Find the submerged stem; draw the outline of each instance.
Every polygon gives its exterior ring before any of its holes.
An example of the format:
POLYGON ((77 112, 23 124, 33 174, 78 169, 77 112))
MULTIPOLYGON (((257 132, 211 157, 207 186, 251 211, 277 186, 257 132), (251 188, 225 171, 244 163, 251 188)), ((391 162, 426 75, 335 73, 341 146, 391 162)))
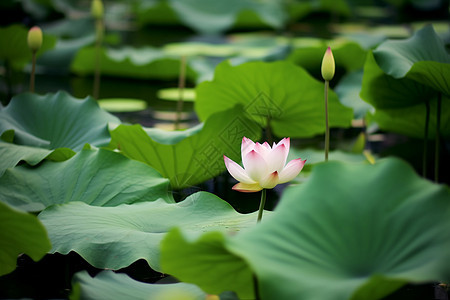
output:
POLYGON ((422 174, 423 178, 426 178, 427 174, 427 170, 428 144, 428 135, 430 116, 430 104, 428 98, 425 102, 426 112, 424 137, 423 152, 423 166, 422 174))
POLYGON ((35 87, 35 77, 36 59, 36 51, 33 51, 32 54, 32 68, 30 76, 30 92, 33 93, 34 93, 35 87))
POLYGON ((325 136, 325 161, 328 161, 329 145, 329 137, 330 133, 329 132, 328 113, 328 97, 329 81, 327 80, 325 80, 325 88, 324 92, 325 98, 325 123, 326 127, 325 136))
POLYGON ((266 189, 262 189, 261 194, 261 199, 259 209, 257 222, 259 222, 261 221, 264 208, 266 200, 266 189))
POLYGON ((437 184, 438 181, 439 173, 439 164, 440 158, 439 160, 440 150, 440 125, 441 111, 442 95, 440 92, 438 95, 437 105, 436 118, 436 137, 435 144, 435 169, 434 167, 435 172, 434 176, 434 180, 437 184))
POLYGON ((184 99, 184 92, 186 77, 185 79, 186 67, 186 56, 182 56, 180 62, 179 78, 178 82, 179 96, 177 104, 176 118, 174 128, 175 126, 175 130, 179 130, 179 124, 181 120, 181 114, 183 109, 184 99))

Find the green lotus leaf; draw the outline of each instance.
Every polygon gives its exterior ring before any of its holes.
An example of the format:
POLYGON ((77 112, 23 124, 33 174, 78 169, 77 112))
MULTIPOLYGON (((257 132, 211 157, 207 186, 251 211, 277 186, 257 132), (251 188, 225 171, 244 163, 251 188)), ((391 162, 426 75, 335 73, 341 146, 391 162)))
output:
POLYGON ((40 260, 51 248, 51 244, 44 227, 38 219, 33 215, 20 211, 14 209, 1 201, 0 202, 0 276, 11 272, 15 269, 18 256, 24 253, 31 257, 35 261, 40 260))
POLYGON ((161 300, 204 300, 206 295, 203 291, 194 285, 185 283, 163 284, 148 284, 134 280, 125 274, 115 273, 111 271, 102 271, 93 278, 85 271, 77 272, 72 281, 73 290, 77 290, 80 295, 76 296, 72 292, 71 300, 76 300, 80 299, 89 300, 102 300, 117 299, 140 300, 156 299, 161 300))
POLYGON ((190 27, 199 32, 206 33, 216 33, 224 31, 234 25, 249 26, 259 26, 264 25, 276 28, 281 28, 287 20, 287 16, 284 10, 282 3, 271 1, 263 2, 252 0, 233 0, 226 2, 213 2, 206 0, 190 0, 186 1, 176 0, 170 0, 168 1, 182 23, 190 27))
MULTIPOLYGON (((434 139, 436 131, 436 114, 438 95, 437 91, 425 85, 419 83, 407 77, 397 79, 387 74, 378 66, 372 53, 369 53, 366 60, 360 96, 364 100, 372 105, 376 108, 374 119, 382 129, 399 133, 412 137, 423 138, 426 118, 426 110, 425 101, 429 101, 430 109, 430 121, 428 137, 434 139)), ((450 115, 450 104, 446 95, 442 95, 441 122, 440 127, 441 135, 446 137, 450 135, 450 122, 447 120, 450 115)))
POLYGON ((381 69, 387 74, 397 78, 403 78, 405 77, 426 85, 450 97, 450 56, 447 52, 444 44, 437 35, 431 24, 416 32, 413 36, 408 39, 402 40, 390 40, 383 43, 373 52, 376 60, 381 69))
MULTIPOLYGON (((105 48, 101 48, 100 52, 101 66, 101 72, 105 75, 146 79, 157 79, 168 80, 178 78, 180 70, 180 57, 172 56, 165 54, 162 50, 148 47, 140 48, 135 48, 127 46, 119 49, 105 48)), ((71 65, 71 70, 76 73, 81 75, 94 74, 96 51, 95 47, 87 47, 78 51, 71 65)), ((188 61, 186 72, 186 77, 195 81, 196 73, 190 67, 188 61)))
POLYGON ((101 110, 96 102, 90 97, 81 100, 73 97, 64 92, 58 92, 54 94, 50 93, 42 96, 34 94, 28 93, 21 94, 12 98, 11 101, 4 109, 0 110, 0 134, 8 130, 14 130, 14 142, 18 144, 49 149, 53 149, 65 147, 78 151, 87 143, 97 146, 103 146, 108 144, 110 139, 108 128, 108 122, 115 123, 120 123, 120 120, 112 115, 101 110))
POLYGON ((192 186, 214 177, 221 173, 225 170, 223 154, 235 160, 240 160, 240 146, 243 135, 256 140, 260 134, 260 129, 258 125, 247 118, 241 107, 237 106, 226 111, 216 113, 203 124, 185 132, 173 133, 152 129, 147 132, 139 125, 121 125, 111 132, 112 144, 120 149, 123 154, 129 157, 146 163, 160 172, 162 176, 170 179, 171 186, 176 189, 192 186))
POLYGON ((64 254, 74 251, 78 253, 92 265, 98 268, 118 269, 123 268, 140 259, 145 259, 153 269, 160 270, 159 261, 159 245, 161 240, 172 227, 179 226, 194 236, 207 231, 220 230, 232 234, 256 224, 256 212, 251 214, 239 214, 230 205, 213 194, 198 191, 181 202, 176 204, 166 202, 161 199, 151 202, 144 202, 113 207, 105 207, 91 206, 82 202, 73 202, 65 204, 52 206, 40 213, 39 218, 46 227, 53 246, 51 253, 57 252, 64 254))
MULTIPOLYGON (((276 136, 309 137, 325 132, 324 110, 324 89, 323 84, 311 77, 305 70, 290 63, 281 61, 272 63, 256 62, 247 63, 237 66, 231 66, 229 62, 223 62, 217 66, 213 81, 200 83, 196 89, 195 109, 201 120, 206 120, 214 113, 228 109, 239 103, 244 106, 244 111, 250 114, 252 118, 262 126, 266 126, 267 118, 270 118, 270 126, 276 136)), ((340 104, 335 93, 330 90, 329 97, 329 121, 331 127, 350 127, 352 116, 352 110, 340 104)))
POLYGON ((249 297, 249 289, 253 284, 252 278, 239 277, 235 282, 231 279, 237 275, 253 272, 258 280, 260 299, 328 299, 332 294, 334 299, 380 299, 406 283, 422 283, 450 279, 450 268, 447 262, 450 258, 450 192, 447 186, 434 184, 419 177, 408 164, 398 159, 392 158, 378 161, 375 165, 347 164, 335 161, 316 165, 309 179, 302 185, 290 187, 285 191, 277 207, 269 219, 232 237, 227 237, 217 232, 206 233, 195 240, 188 238, 181 228, 172 230, 161 243, 161 269, 185 282, 196 284, 210 294, 233 288, 241 298, 249 297), (182 263, 179 259, 192 253, 197 253, 182 263), (238 283, 244 286, 239 289, 238 283))
POLYGON ((338 14, 344 16, 351 16, 351 10, 347 1, 343 0, 332 1, 328 0, 310 0, 306 1, 296 1, 288 2, 287 9, 290 15, 291 19, 296 20, 306 17, 309 14, 316 12, 328 12, 332 14, 338 14))
POLYGON ((365 117, 368 112, 373 112, 374 108, 368 103, 362 100, 360 96, 363 74, 363 70, 352 72, 347 74, 342 78, 336 86, 334 90, 339 97, 339 101, 344 105, 353 109, 355 119, 361 119, 365 117))
MULTIPOLYGON (((164 89, 158 90, 157 97, 164 100, 173 101, 179 101, 180 97, 180 92, 181 92, 179 88, 168 88, 164 89)), ((182 94, 182 98, 184 102, 194 102, 195 100, 195 89, 191 88, 184 88, 182 94)))
POLYGON ((147 107, 147 102, 143 100, 138 99, 124 98, 110 98, 98 100, 99 107, 103 109, 110 112, 133 112, 145 110, 147 107))
POLYGON ((4 142, 0 140, 0 155, 2 158, 0 161, 0 178, 6 169, 16 166, 20 161, 24 161, 28 164, 33 166, 36 165, 45 159, 48 159, 56 161, 60 161, 68 159, 76 153, 70 149, 66 148, 59 148, 55 150, 49 150, 40 148, 25 146, 18 145, 4 142))
POLYGON ((27 211, 39 211, 51 205, 75 201, 79 201, 98 206, 116 206, 122 204, 143 201, 151 201, 162 198, 169 202, 173 201, 168 194, 168 181, 152 168, 144 164, 129 159, 115 152, 102 150, 83 150, 68 160, 61 162, 46 161, 36 169, 25 166, 19 166, 5 171, 4 175, 0 179, 0 199, 13 206, 27 211))
MULTIPOLYGON (((0 48, 0 60, 7 61, 11 64, 11 66, 17 69, 22 69, 26 63, 30 62, 32 58, 32 53, 28 46, 27 41, 28 29, 21 25, 11 25, 7 27, 0 28, 0 44, 2 45, 0 48)), ((48 35, 44 32, 42 44, 41 48, 38 50, 36 55, 38 56, 49 49, 53 48, 56 42, 56 38, 48 35)))

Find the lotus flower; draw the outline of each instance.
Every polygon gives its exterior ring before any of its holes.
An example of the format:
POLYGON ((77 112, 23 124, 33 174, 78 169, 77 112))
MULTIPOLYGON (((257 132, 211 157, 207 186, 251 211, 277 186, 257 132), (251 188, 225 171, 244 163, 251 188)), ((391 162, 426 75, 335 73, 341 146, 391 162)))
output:
POLYGON ((272 147, 266 142, 262 144, 256 143, 245 137, 243 137, 241 148, 242 161, 244 168, 224 155, 225 166, 233 178, 239 181, 232 189, 242 192, 256 192, 265 189, 270 189, 274 187, 278 184, 285 183, 296 177, 302 169, 306 161, 299 158, 292 160, 286 164, 287 157, 289 152, 290 144, 290 138, 283 138, 278 144, 274 143, 272 147))

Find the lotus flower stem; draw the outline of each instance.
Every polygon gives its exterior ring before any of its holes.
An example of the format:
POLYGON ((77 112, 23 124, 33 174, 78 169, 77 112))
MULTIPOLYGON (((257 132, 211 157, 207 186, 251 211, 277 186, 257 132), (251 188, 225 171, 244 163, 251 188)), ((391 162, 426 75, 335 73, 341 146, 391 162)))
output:
POLYGON ((33 93, 34 93, 35 87, 35 76, 36 58, 36 51, 33 51, 32 54, 32 68, 30 76, 30 92, 33 93))
POLYGON ((91 4, 91 16, 95 19, 96 33, 95 56, 94 84, 93 89, 93 97, 98 100, 100 87, 101 58, 100 51, 104 33, 104 25, 103 21, 104 13, 104 8, 103 4, 101 0, 93 0, 91 4))
POLYGON ((186 79, 186 74, 185 76, 186 70, 186 56, 182 55, 180 61, 180 67, 179 78, 178 82, 179 96, 177 104, 177 108, 175 124, 174 126, 176 131, 177 130, 179 129, 179 124, 181 120, 181 114, 183 109, 184 99, 184 91, 186 79))
POLYGON ((334 77, 335 71, 335 63, 331 48, 329 46, 325 53, 322 61, 321 70, 322 77, 325 82, 325 89, 324 93, 325 97, 325 123, 326 127, 325 136, 325 161, 328 161, 329 143, 329 139, 330 131, 329 133, 328 112, 328 99, 329 81, 334 77))
POLYGON ((37 51, 41 48, 43 41, 43 37, 42 30, 37 26, 33 26, 28 32, 27 38, 27 42, 28 46, 32 53, 32 69, 30 79, 30 92, 34 92, 35 86, 35 73, 36 59, 36 55, 37 51))
POLYGON ((103 29, 103 23, 102 19, 97 19, 96 22, 96 34, 95 55, 95 65, 94 76, 93 97, 98 100, 100 87, 101 67, 101 56, 100 54, 102 41, 103 29))
POLYGON ((424 142, 423 147, 423 166, 422 174, 423 178, 426 178, 427 174, 427 167, 428 147, 428 133, 429 129, 430 113, 430 104, 428 98, 425 102, 426 113, 425 120, 424 142))
POLYGON ((435 169, 434 167, 435 172, 434 177, 434 181, 437 183, 439 179, 439 164, 440 158, 439 160, 440 150, 440 125, 441 113, 442 95, 440 92, 438 95, 437 103, 436 126, 435 155, 435 169))
POLYGON ((273 138, 270 124, 271 120, 270 116, 267 116, 267 122, 266 131, 265 129, 266 138, 269 144, 272 144, 273 142, 273 138))
POLYGON ((325 97, 325 124, 326 128, 325 135, 325 161, 328 161, 329 145, 330 134, 329 130, 328 111, 328 97, 329 81, 327 80, 325 80, 325 89, 324 93, 325 97))
POLYGON ((266 189, 262 189, 261 192, 261 199, 258 213, 258 217, 257 222, 260 222, 262 218, 264 208, 266 200, 266 189))

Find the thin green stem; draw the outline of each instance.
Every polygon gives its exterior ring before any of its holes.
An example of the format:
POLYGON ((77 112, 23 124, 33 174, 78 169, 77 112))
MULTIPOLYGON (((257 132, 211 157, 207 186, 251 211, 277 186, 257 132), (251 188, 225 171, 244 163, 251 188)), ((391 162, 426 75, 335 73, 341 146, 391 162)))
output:
POLYGON ((253 276, 254 292, 255 300, 260 300, 259 290, 259 286, 257 278, 255 274, 253 274, 252 278, 253 276))
POLYGON ((442 95, 443 94, 439 93, 437 102, 436 121, 436 126, 435 155, 435 169, 434 167, 435 172, 434 177, 434 181, 437 183, 439 179, 439 175, 440 149, 440 127, 441 111, 442 95))
POLYGON ((30 92, 33 93, 34 93, 35 87, 35 76, 36 58, 36 51, 32 51, 32 68, 30 78, 30 92))
POLYGON ((183 109, 184 99, 184 92, 186 77, 185 79, 186 67, 186 56, 182 56, 180 61, 179 80, 178 79, 179 98, 177 104, 176 118, 175 123, 175 130, 179 130, 179 124, 181 120, 181 114, 183 109))
POLYGON ((264 208, 266 200, 266 189, 263 189, 261 192, 261 199, 259 209, 257 222, 260 222, 262 218, 264 208))
POLYGON ((425 120, 424 140, 423 149, 423 164, 422 169, 423 167, 422 174, 423 178, 426 178, 427 174, 427 167, 428 147, 428 133, 429 129, 430 113, 430 104, 428 98, 425 102, 426 113, 425 120))
POLYGON ((329 81, 327 80, 325 80, 325 88, 324 92, 325 98, 325 123, 326 127, 325 136, 325 161, 328 161, 329 145, 330 134, 329 130, 328 113, 328 97, 329 81))
POLYGON ((267 123, 265 132, 266 134, 266 141, 271 145, 273 142, 273 137, 271 129, 271 124, 270 126, 271 120, 270 116, 267 116, 267 123))
POLYGON ((93 97, 98 100, 100 87, 101 67, 101 57, 100 53, 103 35, 103 22, 101 19, 97 20, 96 21, 96 34, 95 55, 95 63, 94 76, 93 97))

